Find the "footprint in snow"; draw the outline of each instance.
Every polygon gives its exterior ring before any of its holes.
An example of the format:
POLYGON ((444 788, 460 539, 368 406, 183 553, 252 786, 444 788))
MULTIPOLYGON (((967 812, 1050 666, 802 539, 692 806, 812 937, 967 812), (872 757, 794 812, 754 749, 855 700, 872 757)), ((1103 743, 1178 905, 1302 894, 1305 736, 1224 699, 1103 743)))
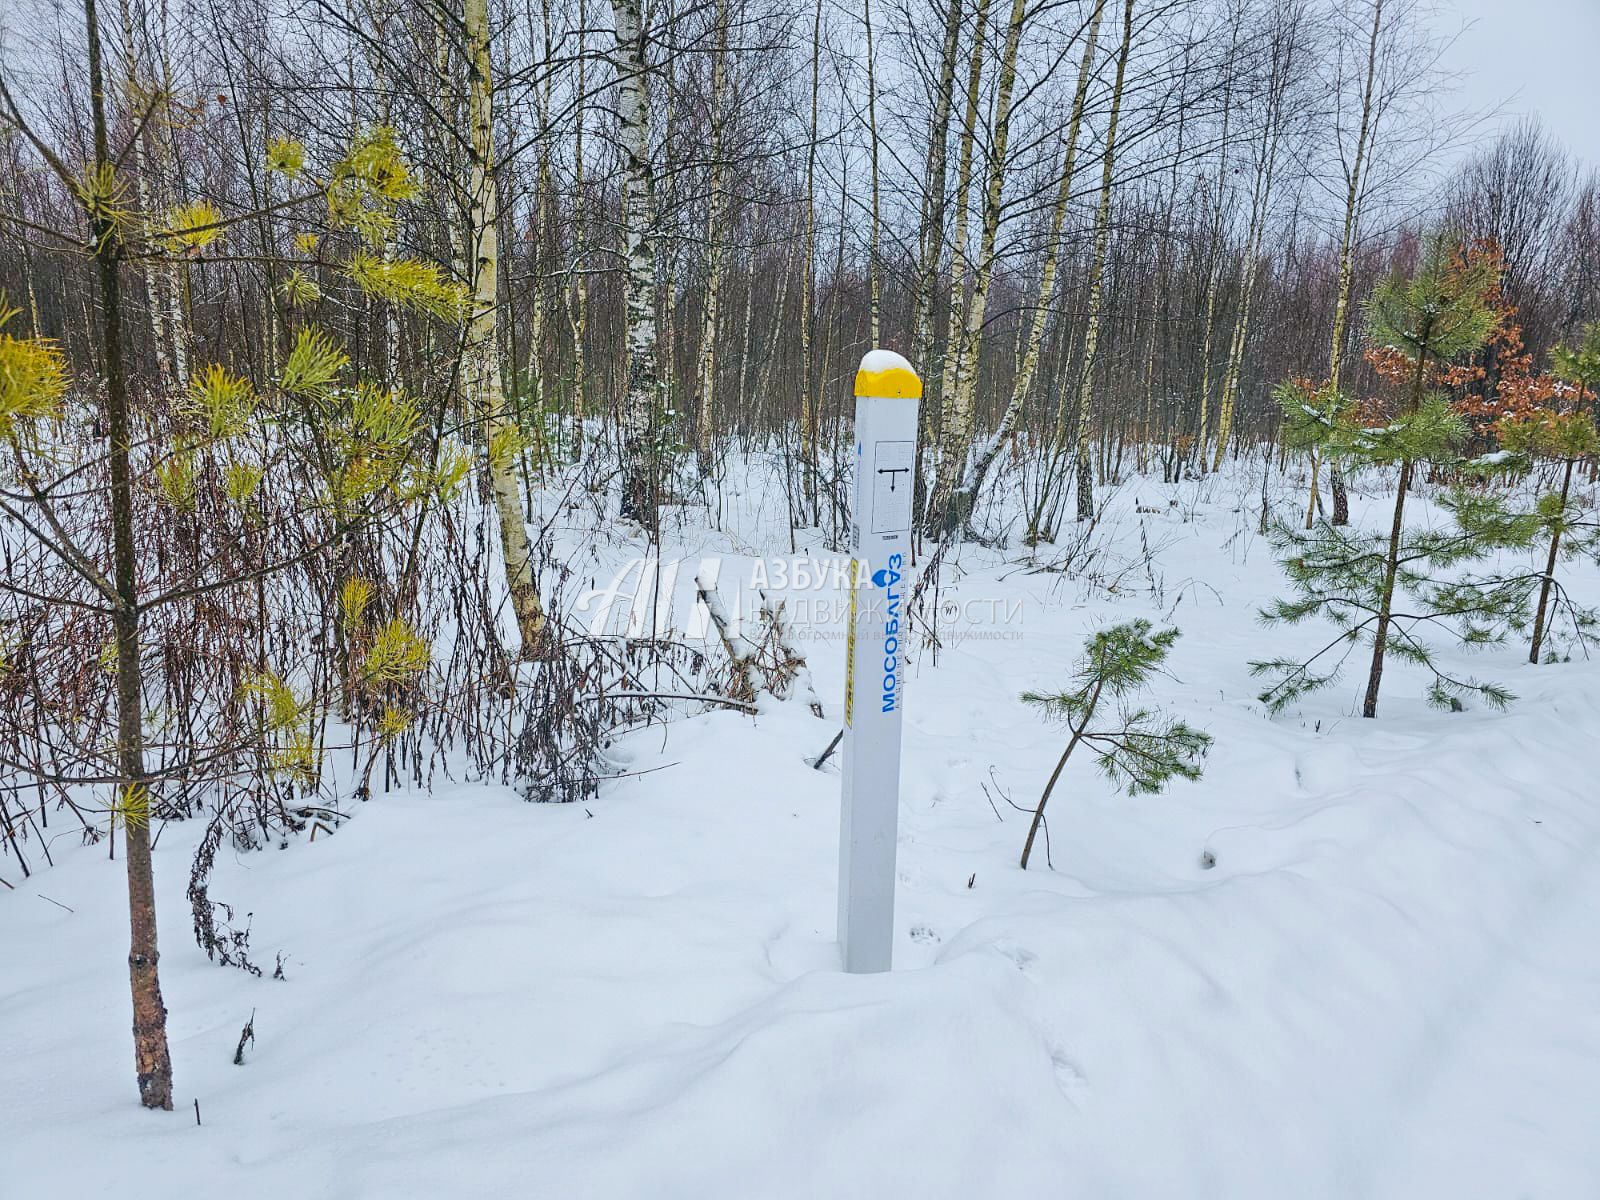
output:
POLYGON ((1060 1047, 1050 1047, 1051 1061, 1058 1087, 1065 1098, 1076 1106, 1079 1100, 1089 1090, 1089 1082, 1081 1070, 1060 1047))
POLYGON ((1033 952, 1008 941, 1003 940, 994 943, 994 949, 1000 954, 1011 961, 1019 971, 1026 973, 1028 969, 1037 959, 1037 955, 1033 952))

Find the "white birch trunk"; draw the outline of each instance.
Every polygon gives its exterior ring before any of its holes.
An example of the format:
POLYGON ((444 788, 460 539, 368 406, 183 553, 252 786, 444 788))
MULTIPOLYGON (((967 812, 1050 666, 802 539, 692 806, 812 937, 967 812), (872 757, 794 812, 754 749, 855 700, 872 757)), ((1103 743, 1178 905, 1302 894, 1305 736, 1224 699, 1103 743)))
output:
POLYGON ((626 271, 624 288, 627 326, 627 377, 620 418, 622 446, 622 516, 653 530, 657 518, 656 456, 652 438, 658 387, 657 370, 656 276, 653 234, 653 179, 649 140, 649 100, 641 21, 641 0, 612 0, 616 39, 612 60, 617 79, 618 109, 624 170, 626 271))
POLYGON ((970 54, 958 164, 946 337, 937 411, 935 480, 942 480, 946 474, 945 460, 951 448, 948 431, 957 418, 956 410, 964 300, 968 272, 969 204, 980 100, 984 48, 990 0, 979 0, 974 22, 974 39, 970 54))
POLYGON ((803 259, 800 333, 801 347, 801 398, 800 433, 802 493, 811 523, 820 516, 817 494, 816 469, 817 416, 812 363, 814 332, 816 231, 815 202, 815 175, 819 126, 821 30, 822 26, 822 0, 817 0, 814 13, 811 67, 810 119, 806 165, 805 198, 805 230, 802 248, 803 259))
MULTIPOLYGON (((953 97, 963 0, 948 0, 939 78, 935 94, 935 105, 929 128, 929 142, 919 230, 919 266, 912 324, 912 351, 919 368, 926 370, 932 357, 933 324, 937 275, 943 240, 945 182, 947 175, 948 133, 953 97)), ((932 428, 934 409, 932 404, 924 404, 924 426, 932 428)))
POLYGON ((959 534, 967 514, 951 505, 967 475, 974 448, 976 391, 983 329, 995 264, 1007 160, 1018 49, 1027 17, 1026 0, 1013 0, 1001 59, 991 136, 990 167, 986 186, 976 275, 959 343, 954 396, 949 411, 945 450, 940 454, 933 501, 928 508, 928 533, 959 534))
POLYGON ((470 219, 475 273, 473 304, 465 350, 464 374, 469 408, 484 429, 484 449, 498 524, 506 582, 520 637, 520 658, 540 658, 548 652, 548 632, 535 578, 533 556, 516 473, 516 460, 521 452, 520 436, 504 395, 498 349, 499 272, 498 267, 498 204, 493 146, 493 92, 487 0, 463 0, 463 21, 469 60, 469 116, 471 135, 470 219))
POLYGON ((1215 456, 1211 468, 1220 471, 1229 444, 1253 308, 1266 223, 1270 208, 1278 150, 1285 116, 1285 96, 1296 63, 1295 54, 1299 32, 1293 24, 1273 30, 1272 71, 1267 82, 1268 97, 1258 149, 1240 297, 1221 391, 1215 456))
MULTIPOLYGON (((158 371, 163 380, 177 381, 167 346, 166 318, 172 310, 169 267, 155 259, 145 259, 140 270, 146 298, 146 317, 149 323, 158 371)), ((152 101, 141 94, 144 90, 139 80, 134 20, 129 0, 117 0, 123 56, 123 96, 127 119, 135 125, 141 123, 144 105, 152 101)), ((140 132, 133 147, 135 167, 135 192, 140 213, 157 227, 162 223, 151 182, 152 166, 147 129, 140 132)))
MULTIPOLYGON (((568 318, 573 340, 573 371, 571 405, 573 457, 580 461, 583 454, 587 375, 586 346, 588 292, 585 265, 587 245, 584 145, 585 123, 585 106, 580 104, 576 106, 574 144, 573 281, 568 296, 568 318)), ((586 96, 587 73, 583 31, 587 29, 587 3, 580 0, 578 13, 579 25, 579 50, 577 64, 577 93, 580 98, 586 96)))
MULTIPOLYGON (((1358 232, 1361 191, 1372 124, 1378 49, 1385 0, 1374 0, 1373 19, 1369 41, 1358 136, 1347 178, 1346 202, 1340 249, 1338 284, 1330 353, 1329 381, 1334 392, 1339 387, 1353 283, 1354 255, 1358 232)), ((1343 525, 1348 523, 1348 503, 1336 462, 1330 465, 1330 479, 1334 492, 1333 525, 1343 525)), ((1308 503, 1308 513, 1316 511, 1316 477, 1313 473, 1312 495, 1308 503)))
MULTIPOLYGON (((1015 430, 1038 367, 1057 281, 1062 234, 1069 206, 1078 145, 1102 17, 1107 0, 1096 0, 1086 32, 1084 50, 1064 143, 1063 156, 1041 270, 1039 291, 1009 401, 993 434, 970 457, 969 465, 953 503, 963 526, 969 518, 985 478, 1002 443, 1015 430)), ((1066 412, 1063 405, 1057 416, 1057 445, 1065 435, 1066 412)))
POLYGON ((695 431, 695 446, 702 475, 709 470, 711 449, 714 438, 714 403, 717 363, 716 346, 723 267, 723 218, 725 181, 724 146, 724 118, 728 24, 728 0, 717 0, 715 11, 716 43, 713 55, 710 107, 711 139, 711 160, 706 230, 705 265, 706 278, 697 369, 695 431))
POLYGON ((1230 22, 1231 32, 1227 71, 1223 93, 1223 114, 1215 216, 1212 227, 1205 302, 1203 346, 1201 358, 1199 408, 1196 432, 1195 459, 1203 475, 1208 460, 1210 431, 1211 375, 1217 302, 1220 289, 1223 258, 1223 241, 1228 202, 1228 154, 1231 144, 1229 135, 1232 112, 1232 97, 1239 28, 1243 22, 1243 13, 1238 11, 1230 22))
POLYGON ((1103 159, 1102 180, 1097 210, 1079 394, 1078 422, 1074 448, 1077 470, 1077 519, 1082 522, 1093 517, 1093 465, 1089 440, 1092 423, 1094 378, 1101 320, 1104 268, 1109 243, 1111 202, 1113 187, 1117 135, 1126 71, 1132 44, 1134 0, 1125 0, 1123 34, 1118 53, 1116 73, 1103 159))
POLYGON ((870 317, 870 340, 872 348, 879 348, 881 341, 880 220, 880 188, 875 51, 871 0, 863 0, 866 43, 866 63, 868 94, 868 122, 871 202, 868 259, 870 317))

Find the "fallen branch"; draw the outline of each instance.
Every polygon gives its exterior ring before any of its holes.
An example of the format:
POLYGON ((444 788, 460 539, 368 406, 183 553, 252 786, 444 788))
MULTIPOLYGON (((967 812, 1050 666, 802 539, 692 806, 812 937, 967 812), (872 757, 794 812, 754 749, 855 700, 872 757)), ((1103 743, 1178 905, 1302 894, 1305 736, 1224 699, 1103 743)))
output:
POLYGON ((754 702, 710 694, 689 693, 639 692, 613 692, 600 695, 600 694, 578 697, 580 701, 592 702, 622 700, 688 700, 722 705, 739 709, 754 714, 760 711, 754 702))
POLYGON ((815 688, 806 658, 794 647, 783 619, 783 601, 773 604, 765 590, 761 590, 762 613, 770 624, 775 644, 783 659, 780 666, 789 673, 794 682, 805 698, 813 714, 820 719, 824 717, 824 710, 815 688))
POLYGON ((715 586, 715 577, 705 578, 706 568, 702 567, 696 578, 697 596, 706 607, 735 671, 735 689, 743 687, 738 699, 753 700, 758 691, 754 668, 757 649, 738 630, 723 605, 715 586))

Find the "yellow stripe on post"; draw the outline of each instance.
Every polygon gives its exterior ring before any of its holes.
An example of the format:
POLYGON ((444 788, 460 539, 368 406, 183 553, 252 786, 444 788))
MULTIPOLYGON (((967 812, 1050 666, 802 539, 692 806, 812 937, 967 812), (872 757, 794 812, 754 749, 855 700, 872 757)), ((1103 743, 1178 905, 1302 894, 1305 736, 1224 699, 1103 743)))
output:
POLYGON ((859 398, 904 399, 921 399, 923 394, 922 381, 911 367, 898 355, 885 351, 874 351, 865 356, 855 378, 854 395, 859 398))
POLYGON ((858 603, 861 575, 859 558, 851 558, 849 585, 849 605, 847 642, 846 687, 844 706, 844 722, 846 726, 854 726, 854 694, 856 651, 856 627, 858 616, 858 603))

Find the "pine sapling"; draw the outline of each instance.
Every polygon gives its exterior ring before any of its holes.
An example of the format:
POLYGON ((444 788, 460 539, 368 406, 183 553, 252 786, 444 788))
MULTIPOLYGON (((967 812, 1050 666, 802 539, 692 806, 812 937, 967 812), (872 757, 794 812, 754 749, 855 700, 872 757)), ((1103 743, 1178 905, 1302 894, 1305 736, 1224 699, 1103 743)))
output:
MULTIPOLYGON (((1448 629, 1466 646, 1477 648, 1502 642, 1508 634, 1526 629, 1531 577, 1457 577, 1456 569, 1497 549, 1525 550, 1539 531, 1538 521, 1529 514, 1513 511, 1503 498, 1463 487, 1436 499, 1436 504, 1454 517, 1454 527, 1409 531, 1398 551, 1391 600, 1403 592, 1413 603, 1389 609, 1387 654, 1428 670, 1434 676, 1425 696, 1434 706, 1459 711, 1463 697, 1472 696, 1501 708, 1515 697, 1499 684, 1453 675, 1440 668, 1422 631, 1448 629)), ((1274 715, 1307 693, 1335 684, 1353 651, 1374 639, 1388 576, 1385 563, 1391 546, 1388 535, 1321 523, 1310 533, 1278 525, 1271 538, 1295 595, 1275 600, 1259 613, 1263 624, 1297 624, 1317 615, 1337 630, 1327 643, 1305 658, 1282 657, 1249 663, 1252 674, 1274 679, 1258 698, 1274 715)))
POLYGON ((1577 388, 1575 410, 1582 411, 1589 391, 1600 390, 1600 321, 1593 321, 1584 326, 1576 345, 1564 344, 1554 348, 1551 357, 1551 372, 1559 379, 1577 388))
POLYGON ((1309 451, 1311 478, 1304 528, 1313 529, 1316 514, 1320 507, 1318 475, 1322 460, 1337 443, 1344 417, 1350 402, 1331 382, 1316 383, 1303 377, 1283 381, 1273 390, 1273 397, 1281 411, 1279 434, 1285 448, 1292 451, 1309 451))
POLYGON ((1325 526, 1304 532, 1281 526, 1274 535, 1275 548, 1298 596, 1269 605, 1261 614, 1266 623, 1295 623, 1317 614, 1337 625, 1339 635, 1306 660, 1276 659, 1251 663, 1253 673, 1278 677, 1260 697, 1274 712, 1307 691, 1332 683, 1353 646, 1370 640, 1372 652, 1362 716, 1374 718, 1386 656, 1391 653, 1434 670, 1429 699, 1442 706, 1459 707, 1459 693, 1475 693, 1497 706, 1512 698, 1502 687, 1449 677, 1434 666, 1430 649, 1415 633, 1416 626, 1462 620, 1467 641, 1482 641, 1512 597, 1504 589, 1466 599, 1464 611, 1452 611, 1462 598, 1434 596, 1421 613, 1395 613, 1396 590, 1423 596, 1438 589, 1437 573, 1526 536, 1526 525, 1488 512, 1468 530, 1451 533, 1405 530, 1405 504, 1418 464, 1455 458, 1455 446, 1466 437, 1466 425, 1442 392, 1430 390, 1430 373, 1483 344, 1497 321, 1487 299, 1497 279, 1497 259, 1462 247, 1452 237, 1437 234, 1430 239, 1421 268, 1409 279, 1395 275, 1378 286, 1366 307, 1370 353, 1381 374, 1399 388, 1397 410, 1383 423, 1362 423, 1359 410, 1302 387, 1278 392, 1295 433, 1336 461, 1398 468, 1396 500, 1386 536, 1325 526))
MULTIPOLYGON (((1539 579, 1529 651, 1529 662, 1537 665, 1549 629, 1551 594, 1557 591, 1556 570, 1565 537, 1569 552, 1583 548, 1569 536, 1583 528, 1582 510, 1571 493, 1575 466, 1600 454, 1600 433, 1591 414, 1581 410, 1581 397, 1586 385, 1579 383, 1580 409, 1564 413, 1545 411, 1500 421, 1498 428, 1502 449, 1536 460, 1554 461, 1560 465, 1562 482, 1559 491, 1540 495, 1532 515, 1548 541, 1545 569, 1539 579)), ((1581 629, 1583 611, 1573 609, 1581 629)))
POLYGON ((1021 699, 1066 724, 1071 736, 1038 802, 1019 863, 1026 870, 1051 795, 1073 751, 1083 746, 1096 757, 1104 775, 1130 795, 1157 793, 1174 777, 1195 780, 1201 776, 1201 761, 1212 743, 1210 736, 1151 708, 1131 704, 1130 700, 1148 687, 1152 676, 1161 670, 1179 633, 1176 629, 1154 631, 1151 622, 1141 619, 1100 630, 1088 639, 1074 669, 1073 687, 1058 693, 1024 693, 1021 699))
POLYGON ((1401 466, 1363 717, 1375 718, 1403 533, 1405 500, 1417 462, 1444 450, 1450 439, 1443 431, 1443 398, 1425 393, 1429 361, 1447 362, 1482 345, 1493 329, 1495 316, 1486 299, 1497 281, 1494 262, 1482 257, 1462 256, 1451 237, 1441 234, 1433 237, 1421 268, 1409 281, 1393 275, 1376 289, 1367 306, 1369 338, 1374 344, 1397 347, 1415 366, 1409 396, 1400 421, 1375 439, 1378 449, 1387 441, 1401 466))
MULTIPOLYGON (((1467 471, 1497 474, 1526 473, 1540 463, 1556 467, 1561 479, 1559 489, 1542 493, 1532 505, 1513 510, 1510 501, 1485 493, 1461 493, 1450 503, 1459 529, 1470 535, 1475 527, 1520 532, 1523 547, 1539 546, 1544 569, 1468 578, 1435 588, 1434 598, 1474 612, 1479 623, 1493 608, 1480 600, 1489 597, 1499 606, 1492 619, 1507 629, 1529 636, 1529 661, 1537 666, 1543 652, 1551 662, 1556 656, 1549 646, 1556 618, 1563 617, 1580 643, 1600 629, 1600 612, 1578 605, 1556 578, 1559 560, 1593 554, 1600 543, 1600 528, 1571 488, 1578 464, 1600 458, 1600 429, 1586 406, 1589 387, 1600 383, 1600 323, 1587 327, 1577 347, 1558 347, 1552 354, 1552 372, 1540 376, 1529 372, 1525 359, 1511 360, 1515 370, 1503 374, 1497 390, 1508 409, 1492 427, 1500 449, 1464 464, 1467 471)), ((1503 537, 1499 544, 1516 545, 1515 537, 1503 537)))

